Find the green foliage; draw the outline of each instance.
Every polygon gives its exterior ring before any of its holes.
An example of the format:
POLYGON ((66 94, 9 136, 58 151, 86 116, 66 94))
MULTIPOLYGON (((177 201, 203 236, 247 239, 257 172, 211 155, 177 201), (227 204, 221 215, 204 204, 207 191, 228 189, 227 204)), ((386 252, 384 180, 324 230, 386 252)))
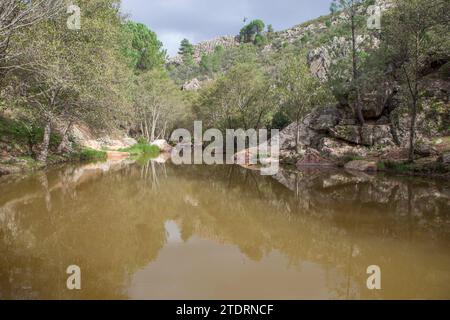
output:
POLYGON ((211 76, 222 71, 222 66, 225 50, 222 46, 217 46, 215 49, 213 54, 209 55, 203 55, 201 59, 200 66, 202 72, 206 75, 211 75, 211 76))
POLYGON ((147 139, 147 142, 151 142, 159 137, 166 138, 167 134, 177 125, 177 121, 181 116, 184 105, 179 88, 173 82, 168 76, 166 72, 162 70, 155 70, 142 74, 137 78, 136 93, 134 99, 136 125, 140 128, 141 135, 147 139))
POLYGON ((281 110, 274 114, 271 127, 275 129, 283 129, 293 122, 291 120, 289 117, 286 113, 281 110))
POLYGON ((182 55, 183 61, 186 65, 191 65, 194 63, 193 56, 195 52, 194 46, 192 45, 188 39, 183 39, 181 42, 178 54, 182 55))
POLYGON ((140 23, 136 23, 129 21, 122 26, 124 38, 123 52, 126 58, 130 61, 130 65, 137 70, 144 71, 163 66, 166 56, 166 51, 162 49, 162 43, 157 38, 156 34, 150 30, 144 25, 140 23))
POLYGON ((259 66, 254 64, 245 63, 243 64, 237 64, 210 86, 200 91, 199 97, 194 105, 194 111, 198 119, 203 120, 205 127, 211 128, 212 127, 222 129, 237 128, 248 129, 265 127, 271 123, 272 95, 267 76, 259 66))
MULTIPOLYGON (((33 155, 34 147, 40 144, 43 138, 44 130, 37 123, 30 124, 24 121, 20 121, 8 119, 4 118, 0 116, 0 142, 2 141, 11 145, 26 146, 29 155, 33 155)), ((50 149, 56 149, 61 141, 61 137, 55 133, 50 134, 50 149)))
POLYGON ((102 161, 106 160, 107 156, 107 152, 90 149, 82 149, 80 152, 73 155, 74 158, 78 158, 81 161, 85 162, 102 161))
POLYGON ((298 122, 309 112, 314 108, 328 103, 333 101, 331 93, 316 78, 312 76, 309 68, 306 62, 305 53, 290 52, 288 51, 279 57, 279 60, 276 65, 276 92, 277 100, 282 111, 293 122, 298 122))
POLYGON ((262 34, 265 28, 265 23, 261 20, 257 19, 252 21, 241 29, 240 34, 240 39, 242 43, 252 43, 256 44, 256 41, 262 41, 262 34), (259 40, 257 40, 257 36, 259 36, 259 40))
POLYGON ((261 47, 267 44, 268 43, 268 39, 266 38, 267 37, 261 34, 257 34, 255 37, 254 42, 254 44, 261 47))
POLYGON ((158 147, 147 143, 142 143, 142 142, 133 146, 119 150, 121 152, 127 152, 134 156, 139 155, 146 155, 157 156, 161 153, 158 147))

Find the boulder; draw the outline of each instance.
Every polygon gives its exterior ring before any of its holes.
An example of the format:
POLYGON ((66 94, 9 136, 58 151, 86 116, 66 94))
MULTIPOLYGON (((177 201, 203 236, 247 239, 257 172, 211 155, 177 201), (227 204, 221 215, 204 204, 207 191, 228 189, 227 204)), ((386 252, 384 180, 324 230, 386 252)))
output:
POLYGON ((301 157, 301 155, 295 151, 293 150, 280 150, 280 161, 282 164, 291 165, 295 165, 297 162, 301 157))
POLYGON ((367 146, 384 145, 392 145, 394 144, 390 126, 388 125, 366 125, 362 127, 360 126, 353 125, 346 126, 338 125, 331 130, 331 134, 334 138, 342 140, 355 144, 367 146))
POLYGON ((383 115, 384 111, 388 106, 391 99, 395 96, 396 92, 395 86, 390 83, 386 82, 381 84, 377 89, 371 92, 361 94, 361 102, 362 112, 365 119, 378 119, 383 115))
POLYGON ((415 154, 422 157, 429 157, 438 155, 438 151, 431 145, 423 143, 422 143, 415 145, 415 154))
POLYGON ((4 164, 0 164, 0 176, 5 175, 13 174, 22 172, 21 171, 21 168, 17 166, 15 166, 4 164))
POLYGON ((330 129, 337 125, 340 120, 340 114, 338 108, 334 106, 330 106, 326 107, 316 108, 309 116, 308 123, 309 128, 319 132, 328 133, 330 129))
POLYGON ((450 152, 447 152, 443 154, 439 157, 439 162, 444 164, 449 165, 450 163, 450 152))
POLYGON ((305 150, 309 147, 313 147, 317 145, 322 137, 323 137, 323 133, 314 130, 310 128, 310 123, 311 117, 307 116, 298 126, 297 123, 293 123, 280 132, 279 138, 281 150, 293 150, 297 149, 301 150, 305 150), (296 146, 297 126, 299 135, 298 146, 296 146))
POLYGON ((136 145, 138 142, 134 139, 130 137, 124 137, 122 140, 124 144, 128 146, 129 147, 136 145))
POLYGON ((173 148, 169 145, 167 141, 163 139, 159 139, 152 142, 151 145, 154 146, 158 147, 160 151, 164 153, 165 152, 171 152, 173 148))
POLYGON ((321 167, 325 166, 327 167, 334 166, 334 164, 327 160, 323 158, 317 150, 310 148, 308 149, 307 149, 303 157, 296 164, 297 168, 309 167, 313 166, 317 166, 321 167))
POLYGON ((365 147, 352 145, 348 143, 331 138, 324 138, 321 143, 321 150, 323 154, 330 158, 338 161, 344 158, 349 156, 366 157, 369 151, 365 147))
POLYGON ((365 172, 377 172, 378 168, 376 162, 372 162, 361 160, 357 160, 349 162, 345 165, 345 169, 349 170, 365 172))
POLYGON ((193 79, 183 84, 182 89, 182 90, 187 91, 196 91, 200 89, 201 88, 201 84, 199 80, 196 78, 193 79))
POLYGON ((310 67, 311 74, 317 78, 322 81, 327 81, 328 75, 331 59, 329 53, 327 49, 322 47, 323 48, 318 48, 310 51, 307 57, 307 62, 310 67))

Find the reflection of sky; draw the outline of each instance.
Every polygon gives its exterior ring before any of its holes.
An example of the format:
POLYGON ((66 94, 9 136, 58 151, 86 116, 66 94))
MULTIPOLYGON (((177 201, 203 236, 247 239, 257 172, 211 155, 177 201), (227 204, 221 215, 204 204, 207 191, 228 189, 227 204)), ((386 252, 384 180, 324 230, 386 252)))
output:
POLYGON ((143 23, 156 32, 171 56, 176 54, 180 43, 183 38, 187 38, 195 43, 213 38, 222 35, 237 35, 244 24, 243 19, 261 19, 268 24, 272 24, 276 30, 286 29, 324 14, 328 14, 331 0, 230 0, 224 1, 220 0, 153 0, 149 1, 139 0, 122 0, 123 12, 129 15, 133 20, 143 23))
POLYGON ((166 237, 168 243, 171 244, 178 243, 182 243, 181 233, 180 229, 178 225, 175 221, 171 220, 165 223, 166 237))
MULTIPOLYGON (((267 254, 258 261, 254 261, 244 254, 237 246, 221 244, 214 241, 201 239, 195 236, 185 243, 173 243, 170 238, 173 234, 168 238, 168 244, 158 253, 158 259, 136 273, 133 277, 127 293, 130 299, 260 299, 338 299, 334 292, 330 291, 327 285, 327 274, 333 273, 333 280, 343 282, 342 276, 337 272, 327 271, 321 265, 309 262, 303 262, 299 267, 291 266, 287 257, 276 250, 267 254)), ((166 231, 173 228, 178 228, 174 221, 166 223, 166 231)))

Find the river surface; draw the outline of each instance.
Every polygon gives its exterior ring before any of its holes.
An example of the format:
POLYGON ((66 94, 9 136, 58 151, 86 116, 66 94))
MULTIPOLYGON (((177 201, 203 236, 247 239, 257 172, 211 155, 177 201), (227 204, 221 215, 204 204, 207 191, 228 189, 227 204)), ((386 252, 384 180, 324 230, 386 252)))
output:
POLYGON ((178 166, 150 161, 127 161, 67 166, 25 176, 0 177, 0 299, 431 299, 450 299, 450 182, 378 175, 374 176, 338 171, 310 171, 297 172, 282 170, 276 177, 264 177, 257 172, 234 166, 178 166), (68 290, 66 268, 75 264, 81 268, 81 290, 68 290), (374 265, 381 268, 381 290, 369 290, 367 286, 367 268, 374 265))

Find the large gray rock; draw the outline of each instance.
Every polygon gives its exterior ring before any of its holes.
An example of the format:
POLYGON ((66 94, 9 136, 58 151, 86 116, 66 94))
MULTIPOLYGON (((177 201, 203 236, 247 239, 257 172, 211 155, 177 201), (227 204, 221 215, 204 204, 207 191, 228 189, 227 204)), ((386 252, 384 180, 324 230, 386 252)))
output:
POLYGON ((327 160, 322 157, 319 151, 318 151, 314 149, 311 148, 307 149, 304 155, 301 160, 298 161, 296 165, 299 169, 306 167, 327 167, 334 166, 334 164, 327 160))
POLYGON ((390 126, 386 125, 366 125, 362 127, 360 126, 352 125, 346 126, 338 125, 331 130, 331 134, 334 138, 346 141, 354 144, 367 146, 384 145, 392 145, 394 144, 390 126))
POLYGON ((424 143, 420 143, 415 146, 415 154, 419 156, 425 157, 429 157, 438 155, 438 152, 432 145, 424 143))
POLYGON ((337 107, 333 106, 329 106, 327 107, 320 107, 316 109, 310 114, 306 120, 310 129, 321 132, 328 133, 330 129, 334 127, 339 123, 340 119, 340 113, 337 107))
POLYGON ((323 136, 323 134, 310 128, 310 118, 306 117, 303 121, 298 124, 297 123, 293 123, 280 132, 280 149, 283 150, 305 150, 309 147, 317 145, 323 136), (299 138, 298 141, 298 145, 296 145, 297 129, 299 138))
POLYGON ((346 157, 352 156, 353 157, 366 157, 368 153, 368 149, 362 146, 352 145, 348 143, 331 138, 327 137, 322 140, 321 145, 321 152, 327 157, 338 161, 346 157))
POLYGON ((366 120, 375 119, 379 119, 385 112, 385 110, 391 111, 396 108, 392 105, 393 99, 397 92, 397 89, 395 84, 388 82, 383 82, 377 89, 367 93, 363 93, 361 96, 361 103, 362 111, 363 115, 366 120))
POLYGON ((439 161, 440 162, 444 164, 449 165, 450 163, 450 152, 448 152, 444 153, 444 154, 440 156, 439 161))

